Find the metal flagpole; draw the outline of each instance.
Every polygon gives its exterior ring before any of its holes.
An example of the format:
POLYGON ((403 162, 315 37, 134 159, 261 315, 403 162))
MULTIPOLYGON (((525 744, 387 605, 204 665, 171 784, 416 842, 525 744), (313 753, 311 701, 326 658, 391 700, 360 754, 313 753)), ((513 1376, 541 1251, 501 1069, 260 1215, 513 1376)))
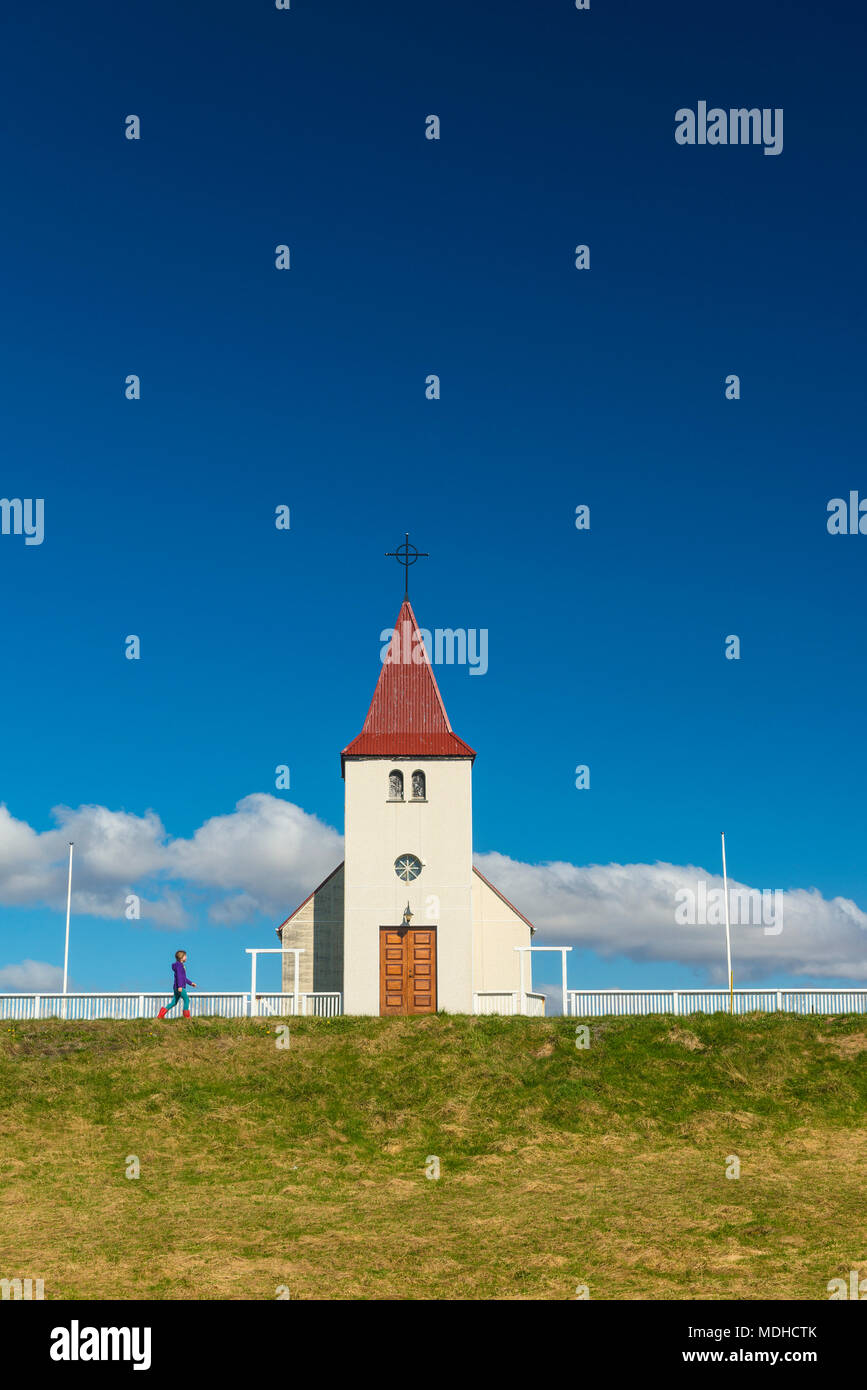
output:
POLYGON ((733 1013, 733 982, 731 952, 729 900, 727 884, 726 854, 725 847, 725 833, 721 832, 724 887, 724 896, 728 976, 730 991, 730 1013, 733 1013))
POLYGON ((62 1017, 66 1019, 66 1001, 68 977, 69 936, 70 924, 71 894, 72 864, 74 843, 69 841, 68 885, 66 921, 65 945, 63 979, 63 1002, 62 1017))
POLYGON ((567 960, 566 953, 569 948, 561 948, 562 995, 562 1007, 564 1016, 568 1014, 567 979, 567 960))

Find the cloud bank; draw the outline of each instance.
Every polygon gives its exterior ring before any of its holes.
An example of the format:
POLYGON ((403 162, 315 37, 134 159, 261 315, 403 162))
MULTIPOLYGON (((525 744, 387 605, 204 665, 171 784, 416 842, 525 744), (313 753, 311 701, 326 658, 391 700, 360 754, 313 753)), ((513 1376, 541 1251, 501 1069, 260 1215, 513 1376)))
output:
POLYGON ((128 894, 141 899, 140 920, 150 925, 172 930, 189 923, 191 907, 206 903, 208 916, 215 924, 233 926, 263 915, 280 921, 342 858, 342 837, 332 828, 294 804, 266 794, 253 794, 240 800, 232 813, 207 820, 189 839, 169 836, 158 815, 151 811, 139 816, 98 806, 58 807, 51 813, 59 828, 38 833, 0 805, 0 906, 65 908, 69 841, 74 840, 73 907, 76 914, 124 919, 128 894))
MULTIPOLYGON (((678 923, 678 894, 702 884, 722 896, 723 878, 695 865, 679 866, 669 863, 577 866, 566 862, 529 865, 494 852, 475 857, 480 870, 535 924, 547 944, 562 944, 591 949, 604 957, 624 956, 634 961, 670 961, 697 967, 714 983, 725 984, 725 937, 723 924, 685 926, 678 923)), ((842 977, 860 985, 867 977, 867 914, 848 898, 824 899, 817 889, 795 889, 780 893, 782 931, 767 935, 761 925, 732 924, 732 949, 738 984, 788 974, 807 977, 842 977)), ((729 877, 730 897, 751 887, 729 877)))
MULTIPOLYGON (((61 991, 63 978, 62 968, 48 963, 26 959, 19 963, 0 969, 0 993, 56 993, 61 991)), ((74 992, 75 984, 70 978, 69 985, 70 992, 74 992)))
MULTIPOLYGON (((230 813, 208 819, 188 838, 170 836, 155 811, 140 816, 99 806, 57 807, 52 814, 57 827, 40 833, 0 804, 0 907, 65 909, 67 841, 75 841, 74 913, 124 921, 128 894, 140 897, 142 923, 174 931, 204 911, 215 926, 230 928, 264 917, 277 924, 342 860, 344 843, 338 831, 294 804, 263 792, 244 797, 230 813)), ((692 966, 713 983, 724 983, 724 932, 720 924, 684 926, 677 919, 678 892, 704 882, 708 890, 722 888, 721 878, 698 866, 661 863, 578 866, 567 862, 528 864, 497 853, 475 856, 480 869, 539 929, 538 943, 571 945, 634 961, 670 961, 692 966)), ((768 935, 760 925, 733 925, 732 937, 738 984, 778 976, 841 978, 860 984, 867 976, 867 915, 851 899, 825 899, 816 889, 794 888, 782 894, 782 931, 768 935)), ((51 969, 31 961, 0 971, 0 987, 15 988, 10 972, 31 972, 32 988, 54 987, 54 980, 32 973, 51 969)), ((734 891, 750 887, 730 880, 734 891)))

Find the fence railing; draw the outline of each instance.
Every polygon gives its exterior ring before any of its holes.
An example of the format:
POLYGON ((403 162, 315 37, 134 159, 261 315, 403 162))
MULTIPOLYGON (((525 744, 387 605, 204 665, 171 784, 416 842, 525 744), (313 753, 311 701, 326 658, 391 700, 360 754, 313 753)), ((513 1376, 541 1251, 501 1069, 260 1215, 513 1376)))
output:
MULTIPOLYGON (((110 993, 49 994, 0 993, 0 1020, 32 1020, 54 1018, 76 1020, 156 1018, 161 1007, 171 1004, 171 992, 110 993)), ((219 1016, 232 1018, 304 1016, 317 1017, 335 1017, 342 1014, 342 994, 338 992, 299 992, 297 1000, 292 992, 256 992, 252 1006, 249 992, 204 993, 190 991, 189 996, 191 1017, 219 1016)), ((520 991, 479 993, 474 996, 474 1013, 545 1016, 545 994, 526 992, 522 1009, 520 991)), ((175 1006, 170 1018, 181 1014, 181 1004, 175 1006)))
POLYGON ((257 992, 256 997, 255 1012, 257 1016, 285 1015, 298 1014, 302 1016, 325 1017, 339 1016, 342 1012, 342 995, 338 992, 299 992, 297 1010, 292 993, 277 993, 261 994, 257 992))
POLYGON ((546 995, 527 991, 524 995, 524 1006, 522 1010, 520 991, 480 991, 473 995, 473 1012, 477 1015, 498 1015, 513 1016, 523 1013, 530 1016, 544 1016, 546 995))
MULTIPOLYGON (((28 1020, 54 1018, 74 1020, 156 1018, 160 1008, 171 1003, 170 992, 102 993, 0 994, 0 1020, 28 1020)), ((729 1012, 730 996, 726 989, 652 990, 566 990, 565 1013, 572 1017, 627 1016, 729 1012)), ((251 1010, 250 992, 189 993, 192 1017, 281 1017, 292 1016, 335 1017, 342 1014, 341 992, 299 992, 297 998, 290 992, 256 993, 251 1010)), ((743 1014, 754 1011, 805 1014, 867 1013, 867 988, 754 988, 733 991, 734 1013, 743 1014)), ((473 995, 474 1014, 544 1016, 546 995, 529 991, 522 997, 520 991, 481 991, 473 995)), ((179 1004, 169 1018, 181 1013, 179 1004)))
MULTIPOLYGON (((0 994, 0 1020, 29 1020, 55 1018, 74 1020, 155 1018, 161 1007, 168 1006, 172 998, 171 991, 134 993, 0 994)), ((292 993, 256 993, 252 1009, 250 992, 189 993, 191 1017, 305 1016, 332 1017, 342 1013, 342 995, 338 992, 299 992, 297 1001, 292 993)), ((182 1014, 180 1002, 168 1017, 182 1014)))
MULTIPOLYGON (((730 1012, 730 991, 722 989, 647 990, 566 990, 566 1014, 573 1017, 634 1016, 653 1014, 687 1015, 693 1013, 730 1012)), ((867 988, 781 988, 736 989, 732 995, 733 1012, 738 1015, 754 1011, 805 1014, 867 1013, 867 988)))

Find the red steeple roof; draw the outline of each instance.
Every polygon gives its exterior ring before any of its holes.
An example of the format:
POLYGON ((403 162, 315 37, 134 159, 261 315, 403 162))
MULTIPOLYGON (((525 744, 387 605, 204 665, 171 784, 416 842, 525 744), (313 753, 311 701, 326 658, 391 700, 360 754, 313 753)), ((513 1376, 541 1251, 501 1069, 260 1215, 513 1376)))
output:
POLYGON ((427 653, 409 600, 405 598, 399 614, 390 647, 381 671, 361 733, 343 750, 342 760, 348 757, 464 757, 474 759, 476 753, 452 731, 427 653))

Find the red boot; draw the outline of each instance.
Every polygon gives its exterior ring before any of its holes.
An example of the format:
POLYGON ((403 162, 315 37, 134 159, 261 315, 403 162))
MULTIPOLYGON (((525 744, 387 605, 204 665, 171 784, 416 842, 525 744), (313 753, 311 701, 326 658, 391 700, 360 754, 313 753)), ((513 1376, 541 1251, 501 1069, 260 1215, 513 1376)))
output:
POLYGON ((164 1007, 162 1007, 159 1012, 157 1016, 157 1020, 165 1019, 168 1010, 164 1007))
POLYGON ((184 1010, 183 1012, 183 1016, 186 1020, 190 1018, 190 1011, 188 1010, 184 1010))

